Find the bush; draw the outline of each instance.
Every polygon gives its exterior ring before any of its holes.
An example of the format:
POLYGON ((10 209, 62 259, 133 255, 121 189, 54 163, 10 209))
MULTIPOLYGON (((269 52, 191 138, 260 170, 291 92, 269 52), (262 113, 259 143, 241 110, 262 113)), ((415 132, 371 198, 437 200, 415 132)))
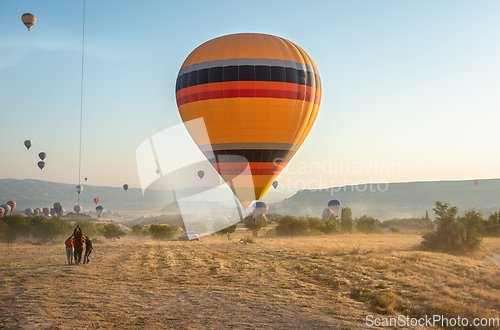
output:
MULTIPOLYGON (((229 226, 228 226, 223 229, 216 232, 216 234, 221 236, 226 235, 228 240, 230 240, 230 235, 235 232, 236 229, 238 224, 234 224, 229 226)), ((222 226, 226 226, 228 224, 222 224, 222 226)))
POLYGON ((141 225, 137 224, 133 225, 131 229, 132 229, 132 235, 140 235, 144 234, 143 227, 141 225))
POLYGON ((276 230, 274 229, 270 229, 266 232, 265 236, 270 237, 276 236, 276 230))
POLYGON ((47 219, 37 216, 30 218, 31 231, 34 238, 39 239, 44 244, 54 239, 58 236, 64 234, 70 234, 72 230, 72 226, 66 221, 56 217, 51 219, 47 219))
POLYGON ((14 242, 18 237, 23 236, 29 236, 30 232, 30 225, 28 221, 26 221, 30 218, 26 218, 19 214, 13 214, 15 215, 10 215, 0 218, 0 223, 2 228, 3 234, 2 240, 9 244, 14 242))
POLYGON ((400 233, 401 231, 401 229, 399 227, 395 226, 390 226, 389 228, 392 233, 400 233))
POLYGON ((321 231, 321 229, 323 226, 323 225, 322 221, 318 218, 314 217, 309 217, 311 218, 307 218, 307 224, 309 229, 311 233, 314 232, 321 231))
POLYGON ((495 237, 500 237, 500 212, 491 213, 487 221, 483 221, 483 234, 484 236, 495 237))
POLYGON ((469 211, 465 213, 464 217, 460 218, 456 217, 458 211, 457 207, 453 207, 448 203, 436 201, 436 207, 433 209, 437 216, 436 220, 437 228, 430 232, 423 235, 423 241, 421 245, 424 249, 443 252, 459 254, 467 252, 473 252, 479 250, 482 242, 482 219, 481 214, 475 211, 469 211))
POLYGON ((279 221, 278 225, 275 229, 278 236, 286 236, 303 235, 307 234, 309 229, 308 222, 305 220, 294 217, 295 216, 286 215, 279 221))
POLYGON ((376 233, 382 233, 382 231, 379 225, 380 225, 380 221, 368 216, 364 215, 358 219, 357 222, 357 228, 359 232, 367 234, 376 233))
POLYGON ((121 237, 126 235, 126 233, 120 229, 118 225, 114 224, 104 224, 102 228, 103 233, 101 234, 107 239, 111 239, 115 240, 116 238, 120 239, 121 237))
POLYGON ((152 238, 156 240, 160 240, 169 239, 173 238, 178 231, 179 227, 178 227, 174 225, 165 225, 153 224, 149 226, 149 231, 150 233, 152 238))
POLYGON ((249 223, 244 225, 246 226, 247 230, 251 231, 253 236, 257 236, 259 231, 264 227, 267 225, 261 221, 255 221, 255 223, 251 224, 249 223))
POLYGON ((82 233, 86 236, 90 237, 95 236, 95 235, 97 232, 95 227, 94 222, 93 222, 86 220, 78 220, 75 225, 80 225, 81 229, 82 229, 82 233))
POLYGON ((338 227, 336 222, 328 222, 320 228, 320 231, 325 234, 330 234, 339 233, 338 227))

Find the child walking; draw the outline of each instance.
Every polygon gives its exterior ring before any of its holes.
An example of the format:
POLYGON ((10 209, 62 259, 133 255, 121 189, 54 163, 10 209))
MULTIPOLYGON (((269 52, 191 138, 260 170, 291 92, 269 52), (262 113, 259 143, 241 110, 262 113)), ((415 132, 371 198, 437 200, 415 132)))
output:
POLYGON ((90 262, 89 257, 93 250, 92 242, 90 238, 89 237, 85 237, 85 241, 86 249, 84 257, 83 264, 87 263, 88 264, 90 262))
POLYGON ((73 249, 73 240, 72 242, 73 235, 71 235, 65 242, 68 265, 74 264, 73 263, 73 254, 74 256, 73 249))

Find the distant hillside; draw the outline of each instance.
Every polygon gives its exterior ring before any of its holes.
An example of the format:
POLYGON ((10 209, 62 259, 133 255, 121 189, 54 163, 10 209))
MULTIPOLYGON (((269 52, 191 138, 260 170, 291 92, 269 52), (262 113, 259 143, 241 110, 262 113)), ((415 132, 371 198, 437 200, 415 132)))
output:
POLYGON ((274 213, 317 216, 321 216, 322 210, 326 208, 329 200, 334 199, 340 200, 343 207, 347 206, 352 209, 354 218, 365 214, 383 220, 407 217, 423 217, 427 209, 432 219, 434 202, 438 200, 449 203, 458 207, 461 215, 466 210, 473 208, 481 211, 484 215, 488 215, 492 212, 500 211, 500 179, 481 180, 477 188, 471 180, 457 181, 416 182, 406 183, 392 183, 387 186, 381 185, 379 190, 376 185, 371 186, 347 186, 339 188, 319 190, 300 190, 293 196, 281 202, 269 205, 269 212, 274 213), (474 202, 480 202, 477 208, 474 202))
MULTIPOLYGON (((76 185, 28 179, 23 180, 11 179, 0 179, 0 204, 3 204, 10 200, 15 200, 17 204, 16 210, 23 210, 27 208, 50 207, 56 202, 62 203, 64 209, 69 213, 77 203, 78 196, 75 189, 76 185)), ((166 205, 165 204, 150 202, 144 199, 141 189, 135 188, 130 188, 126 191, 122 188, 108 187, 90 186, 83 184, 84 189, 81 194, 80 201, 84 211, 95 209, 96 205, 92 200, 96 197, 100 198, 99 204, 108 210, 124 210, 128 211, 141 210, 158 210, 166 205)))

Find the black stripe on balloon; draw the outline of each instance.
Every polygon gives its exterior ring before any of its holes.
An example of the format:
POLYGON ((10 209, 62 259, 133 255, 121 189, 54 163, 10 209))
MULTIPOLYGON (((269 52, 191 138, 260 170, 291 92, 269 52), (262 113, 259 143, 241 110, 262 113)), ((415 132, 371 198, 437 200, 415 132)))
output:
POLYGON ((204 152, 205 155, 211 163, 220 163, 243 162, 253 162, 272 163, 274 162, 279 163, 283 162, 287 163, 292 158, 296 151, 288 150, 255 149, 237 149, 235 150, 215 150, 208 152, 204 152), (214 155, 215 159, 211 156, 214 155))
POLYGON ((283 82, 292 83, 320 88, 321 84, 319 76, 310 71, 306 71, 293 68, 277 66, 253 66, 245 65, 243 66, 237 66, 215 67, 204 69, 191 71, 187 73, 178 76, 176 83, 176 92, 184 88, 210 83, 236 81, 262 81, 283 82))

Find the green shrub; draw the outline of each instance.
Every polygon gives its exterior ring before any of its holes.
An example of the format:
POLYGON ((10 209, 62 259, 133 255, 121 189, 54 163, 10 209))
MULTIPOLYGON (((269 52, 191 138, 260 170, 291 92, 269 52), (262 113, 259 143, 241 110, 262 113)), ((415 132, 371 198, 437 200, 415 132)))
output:
POLYGON ((449 203, 444 203, 436 200, 436 207, 433 209, 437 216, 436 220, 437 228, 430 232, 423 235, 423 241, 421 245, 424 249, 444 252, 458 254, 474 252, 479 250, 482 242, 482 226, 483 220, 480 213, 473 211, 469 211, 465 213, 464 217, 456 218, 458 211, 457 207, 451 207, 449 203))
POLYGON ((359 232, 367 234, 378 233, 382 233, 382 231, 380 227, 380 221, 368 216, 364 215, 358 219, 357 222, 357 228, 359 232))
POLYGON ((178 231, 178 227, 174 225, 165 225, 153 224, 149 227, 149 231, 150 233, 152 238, 156 240, 160 240, 169 239, 173 238, 178 231))
POLYGON ((329 234, 339 233, 337 222, 328 222, 320 228, 321 232, 328 235, 329 234))
POLYGON ((120 229, 118 225, 114 224, 105 224, 103 227, 103 233, 102 235, 107 239, 111 239, 115 240, 116 238, 120 239, 121 237, 126 235, 126 233, 120 229))
POLYGON ((401 229, 399 227, 395 226, 390 226, 389 228, 392 233, 400 233, 401 231, 401 229))
MULTIPOLYGON (((221 236, 226 235, 228 240, 230 240, 230 238, 231 234, 235 232, 236 229, 238 224, 235 224, 228 226, 223 229, 216 232, 216 234, 221 236)), ((228 224, 223 224, 223 226, 226 226, 228 224)))
POLYGON ((348 233, 352 233, 356 231, 356 224, 352 217, 352 210, 348 207, 344 207, 341 212, 340 223, 340 230, 343 232, 348 233))
POLYGON ((140 224, 137 224, 133 225, 131 229, 132 229, 132 235, 136 235, 136 236, 144 234, 143 228, 140 224))
POLYGON ((275 230, 278 236, 286 236, 303 235, 307 234, 309 229, 308 222, 302 219, 299 219, 293 216, 287 215, 283 216, 275 230))
POLYGON ((276 230, 274 229, 270 229, 266 232, 265 236, 271 237, 276 236, 276 230))
POLYGON ((318 218, 314 217, 309 217, 311 218, 307 218, 307 222, 310 233, 314 232, 315 231, 321 231, 321 229, 323 226, 323 225, 322 221, 318 218))
POLYGON ((261 221, 256 221, 252 224, 253 223, 249 223, 245 224, 245 226, 247 229, 247 230, 251 231, 253 236, 257 236, 259 231, 264 227, 267 225, 261 221))

